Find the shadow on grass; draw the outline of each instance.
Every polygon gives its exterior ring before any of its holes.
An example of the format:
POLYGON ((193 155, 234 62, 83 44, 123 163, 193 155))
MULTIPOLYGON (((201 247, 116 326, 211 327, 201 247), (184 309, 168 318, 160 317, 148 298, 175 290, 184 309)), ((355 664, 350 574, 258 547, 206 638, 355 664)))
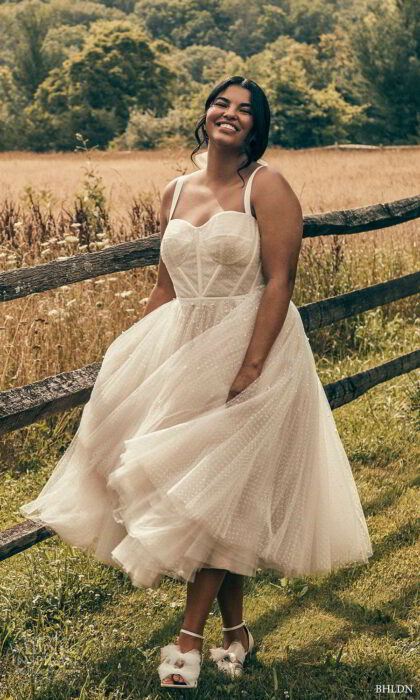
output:
MULTIPOLYGON (((362 564, 356 568, 344 568, 327 575, 324 581, 318 584, 314 582, 303 598, 282 599, 282 607, 277 611, 269 610, 254 623, 253 629, 257 637, 264 637, 302 609, 314 604, 320 610, 346 620, 350 626, 356 626, 359 631, 368 628, 370 633, 381 636, 386 634, 398 638, 407 636, 407 631, 393 619, 393 616, 407 617, 409 607, 404 615, 405 606, 415 601, 417 590, 415 584, 403 593, 399 598, 389 601, 381 608, 370 608, 360 604, 342 600, 339 596, 344 590, 366 574, 367 566, 362 564)), ((418 536, 418 531, 414 523, 408 523, 385 537, 374 548, 374 555, 370 558, 369 565, 390 555, 394 550, 415 544, 418 536)), ((313 653, 317 654, 323 643, 322 638, 317 640, 316 647, 311 644, 300 648, 298 654, 306 659, 313 653)), ((276 575, 265 572, 254 581, 250 582, 251 593, 258 580, 270 583, 270 579, 279 580, 276 575)), ((345 631, 339 635, 342 642, 346 641, 349 633, 345 631)))
MULTIPOLYGON (((322 662, 307 662, 292 650, 287 659, 276 660, 270 665, 259 662, 254 654, 246 665, 243 677, 232 681, 217 670, 206 655, 204 659, 197 689, 187 690, 177 689, 176 698, 199 698, 203 700, 224 700, 228 698, 255 700, 285 698, 291 700, 371 700, 377 696, 374 688, 378 685, 396 683, 412 684, 403 665, 394 662, 391 669, 388 661, 378 659, 370 662, 353 664, 328 658, 322 662), (274 676, 277 683, 276 690, 274 676)), ((159 661, 157 654, 146 659, 137 647, 128 645, 123 648, 108 649, 107 653, 81 673, 79 678, 70 681, 51 679, 41 684, 33 696, 33 700, 65 700, 82 697, 97 697, 98 688, 102 690, 102 697, 136 700, 146 698, 153 700, 174 697, 170 689, 161 689, 157 669, 159 661)), ((329 637, 329 646, 341 641, 341 635, 329 637)), ((413 698, 416 690, 413 684, 413 698)))

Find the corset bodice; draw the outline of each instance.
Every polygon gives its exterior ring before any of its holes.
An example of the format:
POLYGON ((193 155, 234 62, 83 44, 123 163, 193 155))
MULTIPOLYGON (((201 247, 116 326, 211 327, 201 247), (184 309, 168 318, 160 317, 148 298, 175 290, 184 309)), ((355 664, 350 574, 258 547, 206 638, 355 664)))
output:
POLYGON ((170 274, 177 297, 228 297, 246 294, 265 284, 261 267, 260 237, 257 219, 251 214, 250 197, 252 179, 259 168, 256 168, 248 180, 244 196, 244 212, 223 210, 218 212, 202 225, 196 226, 185 220, 171 217, 180 193, 185 176, 179 178, 175 190, 168 223, 161 244, 161 256, 170 274))
POLYGON ((259 231, 256 219, 250 214, 234 211, 223 211, 218 213, 202 226, 197 227, 181 219, 170 219, 161 244, 161 255, 171 277, 177 297, 204 296, 231 296, 245 294, 264 283, 261 268, 259 231))

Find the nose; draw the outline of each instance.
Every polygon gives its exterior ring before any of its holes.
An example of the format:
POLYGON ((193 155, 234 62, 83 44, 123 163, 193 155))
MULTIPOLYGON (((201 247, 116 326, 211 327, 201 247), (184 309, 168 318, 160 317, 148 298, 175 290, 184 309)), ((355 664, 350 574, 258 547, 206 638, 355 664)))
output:
POLYGON ((230 119, 235 119, 235 111, 233 106, 226 107, 226 108, 224 112, 224 117, 228 117, 230 119))

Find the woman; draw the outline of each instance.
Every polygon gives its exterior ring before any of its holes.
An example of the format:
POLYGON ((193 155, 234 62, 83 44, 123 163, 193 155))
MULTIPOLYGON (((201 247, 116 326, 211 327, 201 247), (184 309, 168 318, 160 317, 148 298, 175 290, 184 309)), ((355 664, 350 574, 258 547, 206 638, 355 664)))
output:
POLYGON ((210 93, 195 132, 200 147, 204 141, 208 147, 200 171, 174 179, 164 188, 160 217, 162 242, 158 276, 141 320, 113 341, 106 353, 76 435, 37 499, 21 507, 22 514, 51 526, 65 541, 90 551, 98 560, 125 569, 134 585, 157 586, 163 574, 187 581, 187 602, 178 644, 168 644, 161 650, 160 679, 164 687, 196 687, 200 669, 203 629, 216 595, 224 623, 223 647, 211 649, 211 656, 221 671, 238 676, 253 646, 253 636, 243 622, 243 576, 254 576, 258 568, 271 568, 286 576, 324 573, 348 564, 367 561, 372 549, 355 482, 318 375, 299 312, 291 300, 302 237, 302 213, 297 198, 281 172, 259 160, 267 147, 270 117, 266 95, 256 83, 236 75, 221 82, 210 93))

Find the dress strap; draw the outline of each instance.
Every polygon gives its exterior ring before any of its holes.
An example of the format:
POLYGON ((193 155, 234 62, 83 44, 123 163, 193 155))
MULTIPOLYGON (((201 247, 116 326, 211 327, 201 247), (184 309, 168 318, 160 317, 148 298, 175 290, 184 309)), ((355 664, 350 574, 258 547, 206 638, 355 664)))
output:
POLYGON ((255 169, 249 178, 246 187, 244 195, 244 205, 245 213, 252 214, 251 209, 251 191, 252 181, 257 171, 262 167, 266 167, 265 165, 261 165, 255 169))
POLYGON ((169 216, 168 221, 171 219, 179 197, 183 184, 185 176, 179 176, 176 181, 176 184, 172 200, 172 202, 169 216))

